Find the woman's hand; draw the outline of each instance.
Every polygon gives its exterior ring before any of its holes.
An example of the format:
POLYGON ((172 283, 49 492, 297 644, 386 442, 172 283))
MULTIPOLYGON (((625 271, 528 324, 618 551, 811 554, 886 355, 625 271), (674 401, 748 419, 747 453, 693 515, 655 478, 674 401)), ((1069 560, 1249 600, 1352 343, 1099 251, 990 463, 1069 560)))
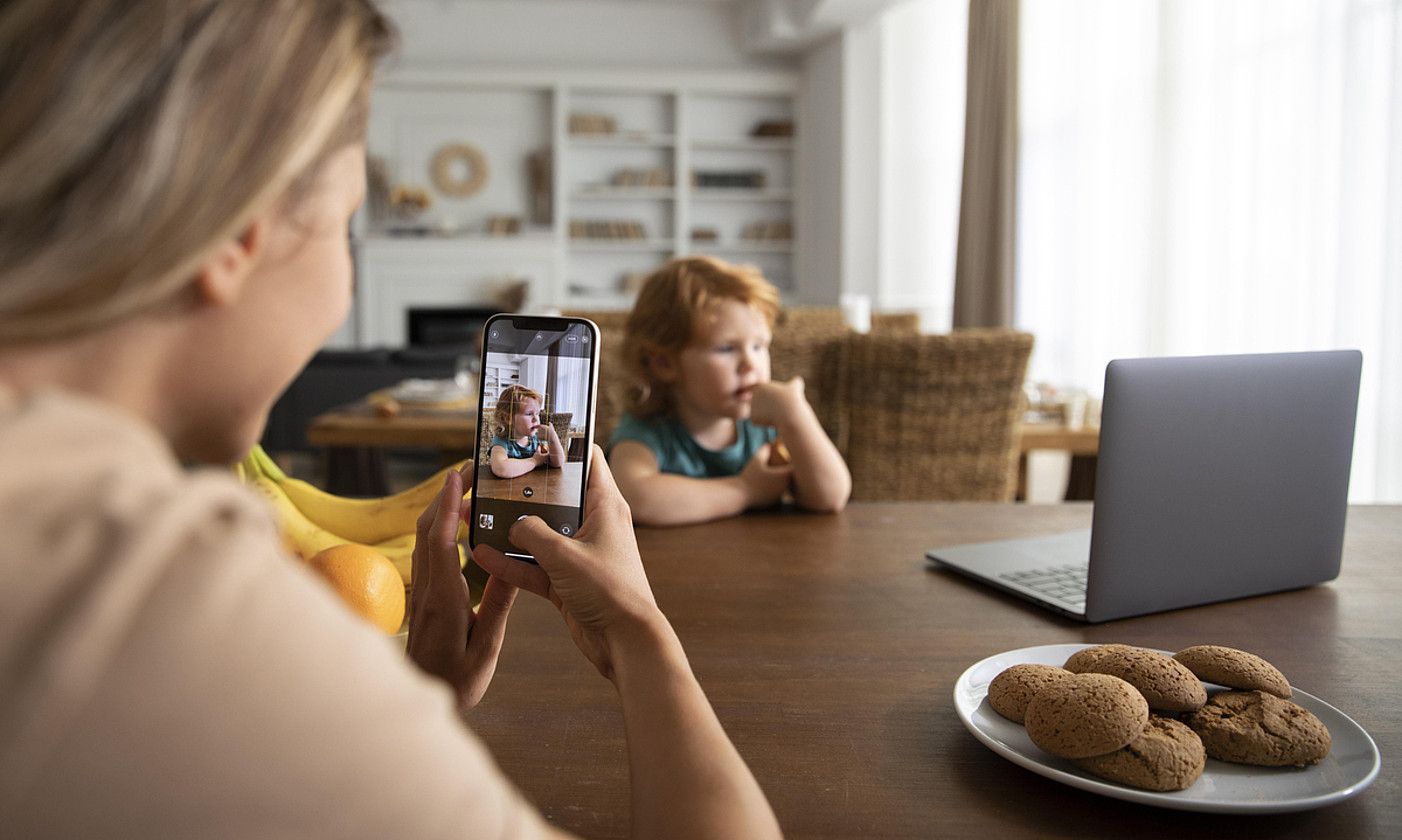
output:
MULTIPOLYGON (((463 508, 464 476, 461 471, 450 471, 437 499, 419 516, 412 562, 412 589, 409 611, 408 655, 426 672, 442 678, 455 690, 460 711, 468 711, 481 700, 493 675, 504 637, 508 615, 517 593, 516 587, 496 577, 488 578, 478 611, 472 611, 470 592, 460 567, 457 534, 463 508)), ((470 470, 474 463, 469 461, 462 470, 470 470)))
POLYGON ((557 533, 538 517, 531 516, 514 523, 510 532, 510 542, 533 555, 539 565, 514 560, 488 545, 478 545, 473 552, 474 560, 492 575, 492 580, 501 580, 549 599, 559 609, 577 646, 606 678, 614 679, 613 642, 631 632, 649 629, 665 621, 657 607, 643 569, 633 532, 630 509, 617 488, 600 448, 594 444, 585 519, 574 540, 557 533))

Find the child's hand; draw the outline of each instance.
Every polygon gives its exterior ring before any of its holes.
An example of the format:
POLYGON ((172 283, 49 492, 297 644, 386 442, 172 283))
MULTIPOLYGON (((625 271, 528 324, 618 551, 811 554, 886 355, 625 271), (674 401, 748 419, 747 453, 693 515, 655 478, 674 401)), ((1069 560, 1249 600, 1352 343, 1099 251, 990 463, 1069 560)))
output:
POLYGON ((746 508, 768 507, 778 503, 788 489, 792 480, 793 470, 791 465, 770 465, 773 447, 767 443, 759 448, 738 476, 746 491, 746 508))
POLYGON ((805 401, 803 379, 797 376, 786 382, 769 381, 757 385, 753 393, 750 419, 759 426, 779 426, 782 420, 792 417, 794 413, 805 401))

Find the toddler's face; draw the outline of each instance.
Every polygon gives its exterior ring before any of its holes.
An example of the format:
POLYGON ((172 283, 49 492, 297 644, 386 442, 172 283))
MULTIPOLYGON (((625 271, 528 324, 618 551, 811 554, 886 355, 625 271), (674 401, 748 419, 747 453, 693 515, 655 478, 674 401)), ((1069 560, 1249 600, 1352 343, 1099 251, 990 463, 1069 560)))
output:
POLYGON ((677 399, 695 410, 713 415, 740 418, 749 416, 754 386, 770 380, 770 363, 769 348, 772 336, 764 315, 753 307, 734 299, 723 299, 709 303, 700 320, 700 326, 690 345, 682 350, 678 359, 679 378, 675 385, 677 399))
POLYGON ((513 417, 513 433, 515 437, 523 437, 529 435, 534 427, 539 423, 539 402, 532 398, 527 398, 518 404, 516 413, 513 417))

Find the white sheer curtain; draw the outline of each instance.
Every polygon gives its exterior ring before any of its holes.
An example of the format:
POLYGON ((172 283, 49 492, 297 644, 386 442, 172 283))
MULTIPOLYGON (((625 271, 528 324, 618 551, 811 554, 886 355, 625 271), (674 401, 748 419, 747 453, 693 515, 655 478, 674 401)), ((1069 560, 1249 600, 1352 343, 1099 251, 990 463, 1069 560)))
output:
POLYGON ((1365 354, 1351 493, 1355 501, 1402 501, 1402 0, 1036 0, 1023 3, 1022 22, 1017 321, 1037 336, 1031 376, 1099 391, 1106 362, 1113 357, 1357 347, 1365 354))
POLYGON ((951 324, 962 168, 968 0, 922 0, 893 7, 878 20, 880 64, 877 85, 879 91, 878 270, 874 303, 877 309, 915 309, 927 331, 945 332, 951 324))

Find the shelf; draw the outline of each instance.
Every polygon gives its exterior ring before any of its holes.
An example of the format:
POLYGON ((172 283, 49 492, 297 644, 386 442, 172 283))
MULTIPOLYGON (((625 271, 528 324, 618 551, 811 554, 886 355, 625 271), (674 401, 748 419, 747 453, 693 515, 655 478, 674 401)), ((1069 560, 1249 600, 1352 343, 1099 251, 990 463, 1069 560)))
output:
POLYGON ((571 194, 571 199, 577 201, 606 200, 671 200, 676 198, 676 189, 671 187, 602 187, 590 189, 579 189, 571 194))
POLYGON ((772 189, 708 187, 709 188, 693 188, 692 193, 693 199, 697 201, 739 201, 772 202, 790 201, 793 197, 792 191, 785 189, 772 189))
POLYGON ((691 147, 696 150, 723 151, 792 151, 795 147, 793 138, 743 138, 735 139, 715 138, 713 139, 697 139, 692 141, 691 147))
POLYGON ((792 253, 794 244, 790 241, 762 242, 734 242, 728 243, 697 241, 692 241, 691 246, 693 251, 703 251, 719 253, 766 253, 783 254, 792 253))
POLYGON ((568 135, 568 145, 577 148, 669 148, 676 145, 675 135, 655 134, 618 134, 616 135, 568 135))
POLYGON ((675 241, 670 239, 620 239, 616 240, 606 239, 570 238, 568 242, 568 248, 573 251, 616 252, 640 252, 671 251, 675 249, 675 241))
POLYGON ((569 291, 571 298, 571 308, 587 310, 613 310, 626 311, 631 309, 635 301, 636 293, 602 290, 586 290, 574 288, 569 291))

